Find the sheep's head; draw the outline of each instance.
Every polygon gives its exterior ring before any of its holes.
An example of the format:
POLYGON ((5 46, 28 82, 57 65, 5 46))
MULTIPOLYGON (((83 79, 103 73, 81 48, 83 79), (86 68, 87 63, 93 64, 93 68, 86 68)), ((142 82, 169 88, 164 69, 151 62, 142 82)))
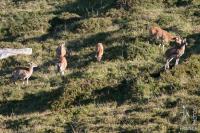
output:
POLYGON ((188 44, 186 38, 182 40, 182 44, 187 46, 188 44))
POLYGON ((177 44, 181 44, 182 42, 182 38, 180 36, 176 36, 178 37, 175 37, 175 41, 177 44))
POLYGON ((187 42, 187 41, 185 37, 184 39, 179 36, 178 36, 176 37, 175 38, 175 42, 179 45, 183 44, 188 45, 187 42))
POLYGON ((34 67, 38 67, 38 65, 32 62, 28 63, 30 66, 34 68, 34 67))

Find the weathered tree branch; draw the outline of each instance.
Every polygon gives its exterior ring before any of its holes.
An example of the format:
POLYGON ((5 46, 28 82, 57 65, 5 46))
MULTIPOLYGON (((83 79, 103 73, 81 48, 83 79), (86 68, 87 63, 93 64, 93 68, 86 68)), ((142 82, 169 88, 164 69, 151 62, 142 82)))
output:
POLYGON ((30 48, 14 49, 10 48, 6 48, 4 49, 0 49, 0 59, 3 59, 11 56, 22 55, 20 54, 27 55, 31 55, 32 53, 32 49, 30 48))

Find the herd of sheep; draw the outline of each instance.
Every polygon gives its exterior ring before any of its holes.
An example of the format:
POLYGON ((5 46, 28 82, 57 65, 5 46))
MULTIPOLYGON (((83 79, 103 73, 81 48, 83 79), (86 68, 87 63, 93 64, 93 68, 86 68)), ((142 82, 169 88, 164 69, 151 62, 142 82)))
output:
MULTIPOLYGON (((152 39, 156 41, 160 41, 160 45, 159 46, 163 45, 163 52, 164 50, 164 45, 167 44, 168 44, 173 41, 174 43, 175 41, 176 45, 166 50, 165 55, 166 59, 165 70, 170 68, 169 67, 170 63, 174 58, 176 61, 175 65, 178 65, 179 60, 182 55, 183 55, 185 51, 185 47, 187 44, 186 39, 183 39, 179 36, 175 36, 168 32, 164 30, 157 26, 152 26, 149 30, 150 39, 152 39)), ((59 73, 60 72, 63 76, 67 66, 67 61, 66 56, 70 54, 70 52, 66 50, 64 42, 63 44, 59 45, 57 49, 56 50, 56 58, 58 63, 56 65, 59 73)), ((30 63, 30 67, 26 68, 26 67, 16 67, 12 74, 13 76, 14 81, 17 81, 15 80, 19 79, 23 80, 23 85, 25 80, 27 81, 27 85, 28 83, 28 81, 31 76, 33 72, 33 68, 36 67, 37 67, 37 65, 33 63, 30 63)), ((101 60, 104 52, 104 48, 102 43, 98 43, 96 46, 96 56, 95 56, 100 63, 101 60)))

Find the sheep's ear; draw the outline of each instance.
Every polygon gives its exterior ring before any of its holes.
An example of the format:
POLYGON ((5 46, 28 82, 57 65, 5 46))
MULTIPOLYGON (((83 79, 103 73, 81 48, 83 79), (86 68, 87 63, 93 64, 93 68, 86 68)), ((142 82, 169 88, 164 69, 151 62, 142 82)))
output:
POLYGON ((181 41, 184 43, 186 43, 187 39, 186 41, 186 38, 181 41))

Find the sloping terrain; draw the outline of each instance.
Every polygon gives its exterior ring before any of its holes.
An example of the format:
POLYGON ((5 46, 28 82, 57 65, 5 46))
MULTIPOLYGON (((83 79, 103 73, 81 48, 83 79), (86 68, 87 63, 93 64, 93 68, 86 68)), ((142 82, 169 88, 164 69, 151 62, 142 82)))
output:
POLYGON ((25 133, 38 132, 120 132, 198 132, 200 129, 198 125, 200 122, 199 112, 200 114, 200 55, 200 0, 40 0, 36 1, 32 0, 0 0, 0 48, 22 48, 29 47, 33 49, 33 55, 29 56, 20 56, 8 58, 0 61, 0 132, 21 132, 25 133), (148 28, 153 25, 158 25, 173 34, 179 35, 187 39, 189 44, 178 66, 164 72, 159 72, 165 63, 164 54, 155 42, 149 42, 148 28), (24 85, 19 80, 15 86, 11 79, 11 74, 14 68, 18 66, 25 66, 30 62, 38 63, 38 67, 30 79, 30 85, 24 85), (68 69, 66 74, 62 76, 56 72, 56 54, 55 50, 59 44, 64 41, 66 42, 66 47, 72 51, 72 55, 67 58, 68 62, 68 69), (105 48, 105 52, 102 63, 97 62, 95 58, 95 47, 98 42, 102 42, 105 48))

